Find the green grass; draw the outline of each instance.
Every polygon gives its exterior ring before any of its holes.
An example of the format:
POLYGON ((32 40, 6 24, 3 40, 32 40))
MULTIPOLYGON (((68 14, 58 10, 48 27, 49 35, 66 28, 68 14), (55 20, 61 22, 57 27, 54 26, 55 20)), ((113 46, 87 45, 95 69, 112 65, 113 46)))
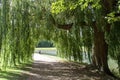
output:
POLYGON ((0 71, 0 80, 21 80, 19 79, 23 76, 22 73, 24 71, 28 71, 25 67, 32 65, 31 64, 30 62, 29 64, 25 64, 19 65, 16 67, 12 68, 8 68, 5 70, 0 71))
POLYGON ((5 70, 7 71, 0 71, 0 80, 17 80, 21 75, 22 70, 17 68, 9 68, 7 69, 5 70))
POLYGON ((52 47, 48 48, 35 48, 35 50, 56 50, 56 48, 55 47, 52 47))

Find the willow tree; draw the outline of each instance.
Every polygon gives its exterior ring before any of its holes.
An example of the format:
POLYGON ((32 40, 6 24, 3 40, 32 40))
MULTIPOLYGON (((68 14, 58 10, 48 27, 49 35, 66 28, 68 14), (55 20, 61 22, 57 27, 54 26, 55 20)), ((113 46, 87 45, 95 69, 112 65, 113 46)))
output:
MULTIPOLYGON (((54 42, 59 52, 60 52, 59 55, 70 60, 74 59, 74 61, 78 61, 82 62, 82 56, 83 51, 87 51, 89 55, 89 60, 92 60, 91 59, 92 46, 94 46, 93 50, 93 64, 98 67, 99 70, 103 69, 102 70, 110 75, 112 75, 108 67, 107 59, 108 53, 108 48, 109 46, 109 52, 112 53, 111 49, 116 49, 116 51, 120 48, 116 44, 115 48, 112 46, 114 42, 112 39, 114 35, 119 37, 119 33, 113 34, 116 30, 118 27, 117 28, 114 26, 119 26, 119 21, 117 17, 116 19, 117 12, 119 12, 118 6, 118 2, 114 2, 114 0, 105 0, 107 1, 101 0, 56 0, 58 1, 52 0, 2 0, 2 4, 0 10, 1 19, 0 24, 1 24, 0 31, 0 64, 2 67, 7 66, 15 65, 21 63, 28 62, 32 57, 33 52, 36 44, 39 39, 45 39, 50 40, 54 42), (113 21, 109 23, 108 22, 108 21, 113 21)), ((115 58, 117 58, 119 64, 119 52, 117 52, 117 57, 115 54, 111 54, 115 58)), ((117 38, 117 43, 115 44, 119 43, 119 38, 117 38)))
POLYGON ((51 20, 50 11, 50 6, 53 1, 54 0, 2 0, 0 10, 0 47, 0 68, 5 68, 8 66, 14 66, 19 64, 24 63, 31 61, 32 57, 33 52, 34 54, 34 48, 36 47, 36 43, 37 45, 39 39, 45 39, 50 40, 54 33, 54 29, 53 25, 50 20, 51 20))
MULTIPOLYGON (((117 24, 114 21, 111 25, 110 22, 109 24, 106 17, 111 13, 114 12, 113 17, 117 13, 115 10, 117 9, 117 11, 118 11, 117 7, 118 7, 118 1, 110 0, 68 0, 70 1, 66 0, 59 0, 57 1, 56 2, 52 4, 52 13, 55 13, 53 14, 58 15, 65 12, 69 12, 68 11, 72 13, 72 15, 70 16, 74 17, 74 20, 77 20, 77 25, 78 23, 79 27, 82 27, 91 28, 93 35, 93 55, 92 57, 93 61, 92 61, 93 63, 98 69, 103 71, 108 74, 113 76, 113 75, 109 69, 107 59, 108 61, 107 55, 108 57, 108 51, 109 53, 108 49, 109 43, 108 44, 105 37, 107 33, 108 36, 112 30, 112 26, 113 26, 112 24, 117 24)), ((76 26, 75 24, 74 28, 76 26)), ((119 25, 115 25, 117 26, 119 25)), ((119 37, 118 35, 117 37, 119 37)))
POLYGON ((9 0, 5 0, 6 1, 2 0, 3 5, 1 6, 1 22, 2 24, 1 24, 1 31, 2 31, 1 40, 2 43, 1 43, 1 49, 0 50, 3 54, 0 55, 0 57, 2 57, 2 58, 0 58, 1 59, 1 64, 3 64, 4 63, 4 65, 1 66, 5 66, 7 64, 7 59, 5 58, 10 54, 7 53, 7 49, 8 47, 7 48, 3 48, 6 47, 8 41, 7 39, 9 38, 7 37, 7 31, 8 31, 9 25, 8 24, 9 24, 9 18, 8 17, 9 17, 9 13, 6 12, 9 11, 9 7, 10 5, 9 5, 9 0), (8 23, 8 24, 7 23, 8 23), (6 56, 6 57, 5 56, 6 56))
POLYGON ((1 7, 0 6, 1 11, 0 24, 1 22, 0 32, 1 30, 0 37, 1 37, 0 44, 0 68, 5 68, 9 66, 14 66, 19 64, 24 63, 31 61, 33 52, 34 52, 34 48, 37 40, 39 37, 39 36, 35 34, 39 34, 38 27, 39 29, 39 25, 36 22, 41 19, 36 18, 38 17, 37 12, 39 11, 35 11, 35 8, 33 8, 37 5, 35 4, 30 0, 25 0, 27 1, 22 0, 16 1, 18 0, 2 0, 1 7))

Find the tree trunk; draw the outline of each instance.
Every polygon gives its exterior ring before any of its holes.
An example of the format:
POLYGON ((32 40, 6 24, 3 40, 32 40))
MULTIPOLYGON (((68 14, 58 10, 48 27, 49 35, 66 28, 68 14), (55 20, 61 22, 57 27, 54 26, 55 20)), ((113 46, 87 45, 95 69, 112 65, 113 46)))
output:
POLYGON ((94 62, 93 60, 94 63, 93 63, 99 70, 104 72, 109 75, 114 77, 114 76, 111 72, 108 66, 108 60, 107 62, 108 58, 107 60, 108 52, 108 45, 105 41, 104 33, 105 35, 104 31, 103 31, 97 28, 99 27, 96 26, 96 22, 94 25, 94 53, 93 51, 94 55, 93 53, 94 58, 93 56, 94 60, 93 58, 94 62))

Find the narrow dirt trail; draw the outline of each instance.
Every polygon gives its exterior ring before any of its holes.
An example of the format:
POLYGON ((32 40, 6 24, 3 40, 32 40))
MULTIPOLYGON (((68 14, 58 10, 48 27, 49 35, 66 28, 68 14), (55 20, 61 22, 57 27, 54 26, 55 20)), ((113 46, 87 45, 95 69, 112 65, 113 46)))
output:
POLYGON ((40 54, 35 54, 34 57, 35 60, 33 64, 31 64, 33 65, 26 68, 27 69, 29 70, 27 71, 23 71, 23 77, 20 78, 20 80, 114 80, 104 74, 101 74, 96 70, 91 67, 87 67, 84 65, 80 65, 76 63, 70 62, 66 62, 59 58, 54 57, 56 56, 51 56, 40 54))

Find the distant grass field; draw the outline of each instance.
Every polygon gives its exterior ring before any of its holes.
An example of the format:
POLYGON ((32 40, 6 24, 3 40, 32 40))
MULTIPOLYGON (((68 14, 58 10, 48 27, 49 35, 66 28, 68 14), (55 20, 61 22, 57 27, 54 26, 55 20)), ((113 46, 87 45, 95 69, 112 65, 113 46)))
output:
POLYGON ((33 52, 38 53, 45 54, 55 56, 57 55, 57 49, 53 47, 51 48, 52 47, 48 48, 35 48, 35 51, 33 52))
POLYGON ((35 48, 35 50, 56 50, 56 48, 55 47, 52 47, 48 48, 35 48))

